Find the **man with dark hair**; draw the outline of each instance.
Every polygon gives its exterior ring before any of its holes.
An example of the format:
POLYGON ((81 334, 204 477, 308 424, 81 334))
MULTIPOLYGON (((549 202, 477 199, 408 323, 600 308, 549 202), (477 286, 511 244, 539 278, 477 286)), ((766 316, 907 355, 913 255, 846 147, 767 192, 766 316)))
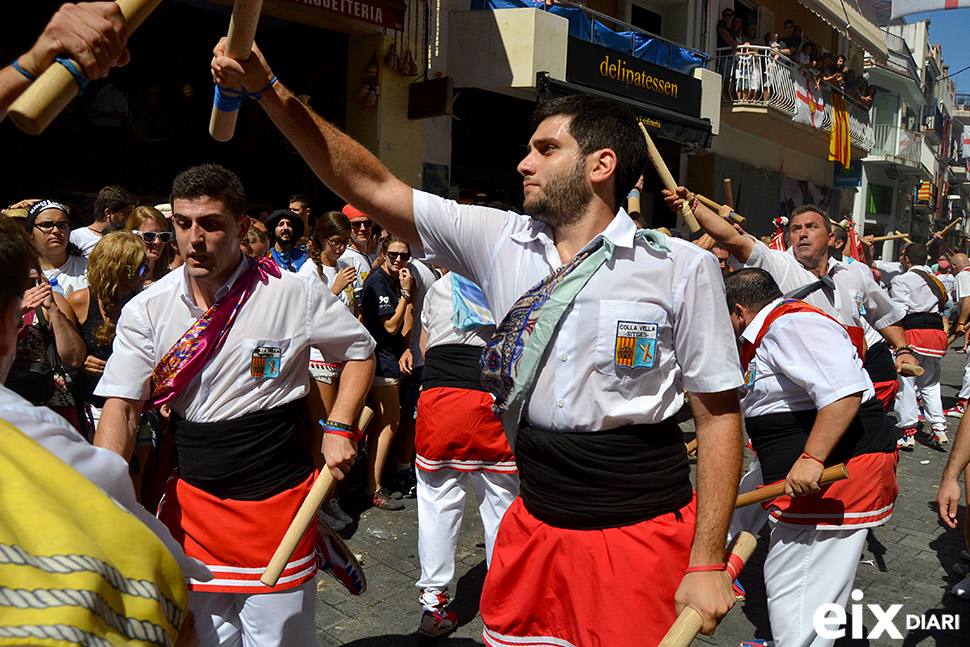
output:
POLYGON ((759 457, 764 485, 783 480, 786 494, 771 501, 767 509, 772 532, 764 572, 772 636, 776 645, 830 645, 835 642, 816 636, 813 622, 817 609, 826 604, 846 606, 869 528, 884 524, 890 517, 898 490, 895 471, 898 458, 893 430, 862 364, 863 340, 817 308, 797 299, 785 300, 768 270, 747 267, 724 279, 732 324, 739 341, 745 383, 741 404, 748 436, 759 457), (825 466, 846 462, 850 478, 820 487, 819 480, 825 466))
POLYGON ((107 399, 94 442, 130 459, 142 409, 169 405, 178 460, 177 478, 169 479, 158 515, 189 554, 203 561, 218 576, 209 583, 189 578, 190 604, 198 619, 200 644, 307 645, 315 644, 314 599, 316 524, 305 534, 274 590, 262 585, 258 579, 313 482, 316 470, 304 443, 302 398, 309 392, 307 369, 311 345, 333 361, 344 362, 341 387, 324 428, 323 452, 332 474, 342 480, 357 450, 352 426, 374 374, 373 341, 362 326, 322 283, 308 283, 267 260, 246 259, 239 248, 249 226, 242 184, 234 173, 213 164, 187 170, 174 179, 172 191, 173 223, 184 266, 157 281, 127 304, 118 321, 113 353, 95 392, 107 399))
POLYGON ((710 251, 714 254, 718 261, 722 276, 726 276, 733 271, 729 263, 730 254, 724 247, 719 244, 715 244, 710 251))
POLYGON ((291 197, 288 204, 288 209, 299 216, 303 223, 305 232, 310 230, 311 202, 309 196, 299 192, 291 197))
MULTIPOLYGON (((805 293, 800 297, 848 326, 861 328, 867 340, 866 364, 881 400, 887 408, 892 406, 898 387, 896 372, 902 363, 917 363, 900 322, 905 313, 873 280, 870 273, 855 270, 831 257, 827 251, 834 238, 832 225, 826 215, 813 205, 803 205, 793 209, 788 226, 789 251, 773 250, 753 237, 741 235, 725 218, 731 211, 726 209, 719 215, 698 203, 694 212, 701 226, 739 261, 750 267, 760 267, 768 271, 786 294, 799 290, 805 293), (895 367, 886 343, 895 347, 895 367)), ((678 187, 676 195, 664 190, 665 199, 674 211, 679 209, 683 199, 694 200, 692 195, 685 187, 678 187)))
MULTIPOLYGON (((413 189, 391 174, 372 154, 303 104, 278 81, 262 97, 261 106, 327 186, 410 244, 414 252, 479 284, 500 326, 483 356, 484 372, 522 476, 522 494, 503 517, 481 599, 485 643, 495 645, 522 641, 578 645, 656 645, 684 605, 699 611, 707 635, 735 601, 724 565, 724 541, 740 469, 740 431, 736 389, 741 382, 725 310, 709 308, 725 298, 715 257, 692 244, 637 229, 620 204, 644 170, 647 152, 635 117, 619 105, 597 97, 577 96, 546 103, 518 170, 523 178, 525 216, 479 205, 464 205, 413 189), (684 389, 689 392, 699 440, 697 495, 693 494, 681 435, 673 416, 683 405, 684 389), (536 563, 543 564, 543 577, 530 577, 536 563), (596 568, 576 568, 582 560, 593 560, 596 568)), ((256 47, 244 63, 226 58, 222 41, 211 64, 217 83, 236 77, 248 91, 263 89, 274 76, 256 47)))
POLYGON ((100 190, 96 199, 94 209, 94 222, 88 226, 75 229, 71 232, 70 241, 78 247, 87 255, 102 237, 109 226, 124 226, 128 217, 138 203, 138 198, 121 186, 109 185, 100 190))
POLYGON ((897 426, 901 431, 900 449, 914 449, 920 408, 917 400, 921 398, 921 407, 926 419, 932 426, 930 441, 935 447, 949 443, 946 433, 946 421, 942 406, 940 390, 940 359, 945 355, 948 342, 943 328, 942 311, 948 299, 947 290, 927 266, 928 256, 927 249, 922 243, 912 243, 905 248, 901 262, 905 271, 893 280, 890 289, 891 297, 907 312, 902 321, 908 343, 918 355, 924 373, 920 376, 900 375, 900 394, 896 400, 897 426))
POLYGON ((305 231, 303 222, 296 214, 289 210, 280 209, 273 212, 265 223, 273 242, 270 252, 272 258, 280 268, 292 272, 297 272, 307 259, 307 253, 295 244, 303 236, 305 231))

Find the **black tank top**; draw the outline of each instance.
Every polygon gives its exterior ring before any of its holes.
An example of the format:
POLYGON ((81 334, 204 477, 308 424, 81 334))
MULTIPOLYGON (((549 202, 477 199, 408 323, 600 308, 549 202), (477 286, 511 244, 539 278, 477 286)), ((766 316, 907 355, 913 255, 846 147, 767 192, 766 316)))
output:
MULTIPOLYGON (((86 319, 80 326, 80 332, 88 354, 102 360, 107 360, 111 354, 112 348, 111 343, 103 345, 98 344, 95 332, 103 323, 104 319, 101 313, 96 295, 89 290, 90 295, 88 313, 86 319)), ((98 383, 100 378, 89 374, 81 368, 77 375, 77 383, 85 401, 97 407, 104 407, 105 399, 94 395, 94 390, 98 383)))

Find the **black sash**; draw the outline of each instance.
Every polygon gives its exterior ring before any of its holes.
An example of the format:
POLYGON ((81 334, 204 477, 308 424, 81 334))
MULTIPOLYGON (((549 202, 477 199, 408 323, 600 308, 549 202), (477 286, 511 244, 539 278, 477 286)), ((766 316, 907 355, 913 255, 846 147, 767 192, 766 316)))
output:
POLYGON ((943 322, 942 315, 938 313, 926 312, 920 313, 909 313, 902 319, 901 324, 905 330, 927 329, 932 330, 943 330, 943 322))
POLYGON ((895 363, 888 345, 885 341, 880 341, 868 348, 864 360, 864 368, 868 373, 873 383, 878 383, 895 381, 899 378, 895 368, 895 363))
MULTIPOLYGON (((802 411, 788 412, 745 418, 746 430, 760 461, 765 485, 785 478, 803 451, 817 415, 816 409, 802 411)), ((898 435, 885 413, 881 402, 876 398, 872 398, 861 405, 858 413, 842 438, 826 461, 826 466, 834 465, 860 455, 870 453, 890 453, 895 450, 898 435)))
POLYGON ((593 433, 556 433, 525 426, 519 430, 516 449, 516 461, 519 471, 521 496, 528 511, 543 522, 556 527, 580 529, 599 529, 629 525, 680 509, 691 501, 693 492, 689 476, 690 470, 681 430, 671 418, 655 425, 636 425, 593 433))
POLYGON ((303 416, 303 400, 297 400, 275 408, 244 415, 227 421, 205 423, 189 422, 173 414, 172 420, 180 477, 190 484, 222 499, 251 500, 263 500, 303 482, 315 468, 302 436, 303 416))
POLYGON ((425 356, 425 365, 422 377, 422 389, 428 389, 438 387, 449 387, 483 391, 485 390, 481 383, 481 360, 483 348, 462 344, 442 344, 427 349, 425 356))

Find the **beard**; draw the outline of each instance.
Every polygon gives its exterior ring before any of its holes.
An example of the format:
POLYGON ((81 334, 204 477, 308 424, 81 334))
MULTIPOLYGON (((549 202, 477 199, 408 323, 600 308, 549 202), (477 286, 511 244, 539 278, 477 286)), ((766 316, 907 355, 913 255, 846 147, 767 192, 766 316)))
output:
POLYGON ((532 198, 526 197, 523 207, 526 213, 537 220, 558 229, 578 222, 583 216, 593 196, 592 188, 588 185, 585 175, 585 158, 580 158, 570 171, 558 175, 550 176, 540 193, 532 198))

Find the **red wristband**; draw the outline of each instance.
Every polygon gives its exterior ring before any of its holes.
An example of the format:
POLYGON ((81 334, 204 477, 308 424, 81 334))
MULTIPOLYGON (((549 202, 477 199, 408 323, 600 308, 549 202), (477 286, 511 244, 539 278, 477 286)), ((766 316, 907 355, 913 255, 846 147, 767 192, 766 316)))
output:
POLYGON ((354 428, 350 430, 343 429, 327 424, 321 424, 322 428, 325 434, 332 434, 341 436, 349 439, 357 445, 360 445, 362 440, 363 434, 359 429, 354 428))
POLYGON ((806 452, 803 452, 800 457, 801 458, 806 458, 812 460, 816 462, 824 467, 824 462, 812 456, 806 452))
POLYGON ((726 563, 721 563, 721 564, 701 566, 692 566, 687 568, 685 572, 687 573, 706 572, 724 571, 728 568, 726 563))
POLYGON ((744 566, 744 562, 739 555, 732 553, 728 557, 727 570, 729 574, 733 579, 737 579, 737 578, 744 566))

